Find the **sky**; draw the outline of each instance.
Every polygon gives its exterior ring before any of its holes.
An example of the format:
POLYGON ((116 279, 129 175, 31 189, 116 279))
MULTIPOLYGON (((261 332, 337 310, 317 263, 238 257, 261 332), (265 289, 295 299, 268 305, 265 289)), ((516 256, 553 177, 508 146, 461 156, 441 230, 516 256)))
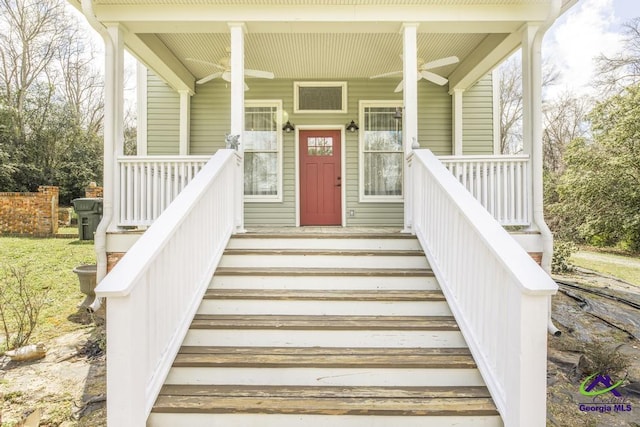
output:
POLYGON ((640 0, 578 0, 575 6, 558 19, 548 31, 543 41, 543 56, 555 65, 560 74, 559 83, 548 94, 553 97, 553 92, 571 91, 578 94, 594 94, 590 83, 595 75, 595 58, 602 53, 610 55, 621 50, 623 37, 622 30, 623 24, 640 15, 640 0))

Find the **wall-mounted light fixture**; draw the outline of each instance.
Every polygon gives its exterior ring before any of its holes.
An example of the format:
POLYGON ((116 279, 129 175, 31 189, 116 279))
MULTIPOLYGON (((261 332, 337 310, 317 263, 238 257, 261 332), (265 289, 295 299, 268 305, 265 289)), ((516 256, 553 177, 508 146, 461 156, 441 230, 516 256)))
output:
POLYGON ((402 111, 403 107, 396 107, 395 112, 393 118, 396 120, 401 120, 402 118, 402 111))
POLYGON ((359 130, 359 128, 356 123, 352 120, 346 127, 346 130, 353 133, 359 130))
POLYGON ((282 128, 284 132, 289 133, 290 133, 295 130, 295 127, 288 119, 286 123, 282 128))

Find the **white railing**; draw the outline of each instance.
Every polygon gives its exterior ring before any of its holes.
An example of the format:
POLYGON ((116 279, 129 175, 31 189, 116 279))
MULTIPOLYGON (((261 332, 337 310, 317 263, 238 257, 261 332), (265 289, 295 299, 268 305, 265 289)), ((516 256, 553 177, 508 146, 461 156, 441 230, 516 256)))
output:
POLYGON ((502 226, 529 226, 531 221, 529 182, 529 155, 523 155, 511 156, 502 155, 498 156, 444 156, 438 157, 445 166, 494 217, 502 226))
POLYGON ((557 291, 557 285, 508 234, 503 228, 455 178, 429 150, 416 150, 408 161, 413 184, 413 228, 425 251, 430 263, 506 426, 511 427, 536 427, 545 425, 546 413, 546 345, 549 297, 557 291))
POLYGON ((97 287, 96 295, 107 298, 107 418, 109 427, 143 427, 171 365, 236 224, 235 199, 236 193, 242 190, 239 178, 241 163, 239 156, 233 150, 219 150, 200 172, 134 245, 97 287))
POLYGON ((120 183, 118 222, 118 226, 150 226, 195 176, 209 160, 211 156, 147 156, 143 157, 123 156, 118 158, 119 175, 120 183))

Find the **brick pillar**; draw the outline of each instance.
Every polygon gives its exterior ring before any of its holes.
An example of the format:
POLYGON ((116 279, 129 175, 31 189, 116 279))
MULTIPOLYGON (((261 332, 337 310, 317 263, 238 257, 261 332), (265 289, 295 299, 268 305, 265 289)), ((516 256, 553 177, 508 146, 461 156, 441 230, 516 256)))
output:
POLYGON ((88 198, 103 198, 103 187, 97 186, 95 182, 91 182, 88 187, 85 188, 85 197, 88 198))
POLYGON ((41 195, 43 199, 42 204, 42 208, 40 229, 38 234, 51 235, 58 233, 58 215, 59 193, 59 188, 55 186, 39 186, 38 191, 41 195))

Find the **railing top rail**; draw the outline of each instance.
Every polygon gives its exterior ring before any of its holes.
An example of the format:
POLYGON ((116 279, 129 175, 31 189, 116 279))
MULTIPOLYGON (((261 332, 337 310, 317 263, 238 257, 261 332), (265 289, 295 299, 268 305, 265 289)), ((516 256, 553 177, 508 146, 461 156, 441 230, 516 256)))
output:
POLYGON ((530 156, 526 154, 521 154, 517 155, 462 155, 458 156, 452 155, 441 156, 437 156, 437 158, 444 162, 452 161, 461 162, 491 161, 516 161, 523 162, 529 160, 530 156))
POLYGON ((130 294, 138 280, 152 260, 160 253, 161 249, 171 238, 194 205, 193 201, 200 199, 205 193, 207 187, 221 172, 224 166, 230 161, 238 158, 237 152, 230 149, 221 149, 216 153, 190 183, 177 197, 174 201, 140 238, 128 253, 132 255, 124 257, 100 283, 96 289, 96 294, 100 297, 122 297, 130 294))
POLYGON ((413 157, 420 162, 430 170, 438 184, 446 189, 448 196, 458 207, 463 218, 476 229, 488 248, 494 252, 504 267, 516 280, 525 294, 536 295, 551 295, 557 291, 557 285, 533 260, 492 216, 479 203, 457 180, 443 165, 435 155, 428 149, 413 150, 413 157))
POLYGON ((196 155, 198 156, 190 155, 154 155, 152 156, 118 156, 117 161, 121 163, 134 162, 140 162, 169 161, 207 161, 213 157, 209 155, 196 155))

